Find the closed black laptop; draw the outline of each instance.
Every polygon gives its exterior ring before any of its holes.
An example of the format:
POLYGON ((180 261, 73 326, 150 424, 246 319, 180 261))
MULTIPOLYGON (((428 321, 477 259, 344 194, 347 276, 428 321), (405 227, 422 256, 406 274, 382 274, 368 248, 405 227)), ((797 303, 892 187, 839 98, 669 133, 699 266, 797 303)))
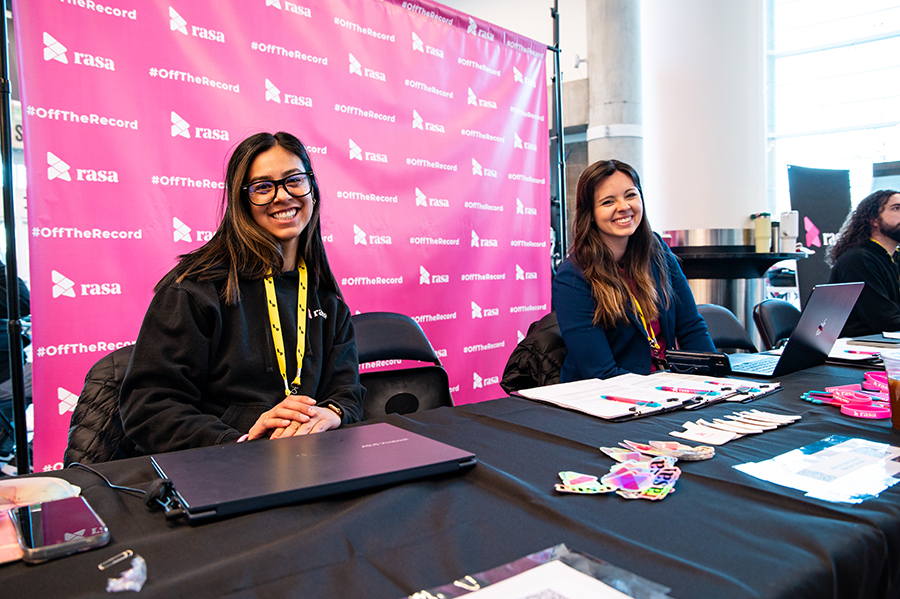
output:
POLYGON ((864 286, 864 283, 821 284, 814 288, 801 315, 800 320, 791 335, 780 356, 769 354, 730 354, 729 359, 733 374, 757 376, 766 378, 780 376, 824 363, 840 333, 864 286))
POLYGON ((265 440, 201 448, 152 456, 152 463, 159 474, 173 482, 175 495, 190 520, 225 516, 354 491, 460 470, 475 465, 476 455, 384 423, 338 429, 322 433, 275 440, 265 440))

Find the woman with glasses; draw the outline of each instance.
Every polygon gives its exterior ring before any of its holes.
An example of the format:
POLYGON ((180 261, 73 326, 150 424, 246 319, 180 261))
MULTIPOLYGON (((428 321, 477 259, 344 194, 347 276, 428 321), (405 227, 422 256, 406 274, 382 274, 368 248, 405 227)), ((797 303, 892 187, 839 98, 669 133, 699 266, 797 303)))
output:
POLYGON ((121 391, 120 408, 125 432, 145 454, 269 437, 271 439, 329 430, 361 418, 364 389, 359 383, 357 350, 350 316, 326 257, 320 226, 320 196, 307 150, 295 136, 283 132, 255 134, 241 142, 231 155, 226 172, 223 219, 212 239, 200 248, 181 257, 178 265, 156 285, 155 294, 146 314, 121 391))
POLYGON ((616 160, 595 162, 582 173, 577 186, 573 246, 568 257, 561 265, 553 282, 553 304, 568 352, 559 377, 561 382, 595 378, 603 379, 627 373, 646 374, 665 367, 665 350, 674 348, 714 352, 715 348, 676 258, 650 226, 645 214, 639 176, 631 166, 616 160))

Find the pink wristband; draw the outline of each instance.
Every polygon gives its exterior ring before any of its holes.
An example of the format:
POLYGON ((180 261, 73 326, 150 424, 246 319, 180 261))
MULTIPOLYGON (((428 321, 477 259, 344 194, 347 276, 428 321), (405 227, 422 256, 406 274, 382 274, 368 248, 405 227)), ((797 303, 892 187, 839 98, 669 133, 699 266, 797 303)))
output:
POLYGON ((885 392, 889 392, 888 385, 887 376, 886 372, 875 371, 873 372, 867 372, 864 374, 865 380, 863 387, 867 389, 885 392))
POLYGON ((877 405, 845 404, 841 406, 841 413, 845 415, 859 418, 878 419, 885 419, 891 417, 891 408, 877 405))

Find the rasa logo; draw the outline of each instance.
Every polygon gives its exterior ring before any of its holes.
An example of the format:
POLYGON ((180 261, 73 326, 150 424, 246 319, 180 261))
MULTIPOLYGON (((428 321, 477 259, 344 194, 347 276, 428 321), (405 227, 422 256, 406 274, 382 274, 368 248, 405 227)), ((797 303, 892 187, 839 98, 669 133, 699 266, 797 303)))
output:
POLYGON ((53 283, 52 290, 52 295, 54 299, 60 297, 76 297, 76 292, 80 287, 80 295, 84 296, 109 295, 118 295, 122 293, 120 284, 116 283, 91 283, 76 285, 73 281, 57 271, 53 270, 51 273, 51 279, 53 283))
POLYGON ((495 316, 499 316, 499 308, 482 308, 476 303, 473 301, 471 302, 472 316, 473 319, 478 318, 482 318, 495 316))
POLYGON ((443 59, 444 55, 442 50, 431 46, 425 45, 424 43, 415 32, 412 32, 412 50, 436 56, 443 59))
POLYGON ((489 100, 478 99, 473 90, 469 86, 468 91, 468 105, 470 105, 488 108, 496 109, 498 108, 497 103, 489 100))
POLYGON ((351 139, 349 139, 349 155, 350 159, 372 161, 382 163, 388 163, 388 158, 386 154, 377 153, 365 151, 365 152, 351 139))
POLYGON ((471 247, 498 247, 499 245, 497 239, 481 239, 473 229, 471 235, 471 247))
MULTIPOLYGON (((174 242, 178 242, 183 241, 188 242, 192 242, 192 229, 182 221, 176 217, 173 217, 173 238, 174 242)), ((195 236, 197 241, 210 241, 214 233, 213 231, 196 231, 195 236)))
MULTIPOLYGON (((191 127, 189 123, 179 115, 171 110, 171 136, 176 137, 180 136, 189 139, 191 138, 191 127)), ((230 138, 228 132, 224 130, 202 127, 194 127, 194 138, 203 139, 222 140, 227 142, 230 138)))
POLYGON ((470 34, 476 35, 493 41, 494 40, 494 36, 492 32, 483 29, 479 29, 476 23, 472 17, 469 17, 469 25, 466 31, 470 34))
POLYGON ((516 210, 516 214, 520 214, 533 216, 537 216, 537 210, 534 208, 526 207, 519 198, 516 199, 517 205, 516 210))
POLYGON ((426 284, 430 284, 449 283, 449 275, 432 275, 422 266, 420 266, 420 285, 426 284))
POLYGON ((349 70, 350 74, 355 74, 361 77, 363 76, 377 80, 382 82, 386 82, 386 76, 384 73, 363 67, 360 62, 356 59, 352 53, 349 53, 349 70))
MULTIPOLYGON (((43 31, 44 50, 43 55, 45 61, 56 61, 65 64, 69 64, 67 53, 68 49, 48 33, 43 31)), ((73 64, 92 67, 99 68, 111 71, 115 71, 115 66, 112 59, 102 57, 82 52, 73 52, 73 64)))
POLYGON ((523 149, 533 151, 537 151, 537 145, 533 143, 523 141, 518 135, 517 133, 514 133, 514 147, 518 149, 523 149))
POLYGON ((804 216, 805 239, 807 248, 833 245, 835 243, 836 235, 835 233, 821 233, 818 227, 808 217, 804 216))
POLYGON ((449 208, 450 206, 449 200, 445 199, 427 198, 425 194, 418 188, 415 188, 416 206, 421 206, 442 207, 449 208))
POLYGON ((516 280, 535 280, 538 278, 536 272, 527 272, 518 265, 515 265, 516 271, 516 280))
POLYGON ((530 87, 535 88, 537 85, 536 79, 527 77, 515 67, 513 67, 514 79, 516 83, 521 83, 530 87))
POLYGON ((308 97, 290 94, 284 94, 284 99, 282 100, 280 89, 276 86, 267 78, 265 80, 265 97, 267 101, 311 108, 313 104, 312 98, 308 97))
POLYGON ((473 389, 478 389, 483 388, 488 385, 494 384, 498 384, 500 380, 498 376, 483 378, 473 371, 473 389))
POLYGON ((64 541, 69 541, 84 538, 87 529, 82 529, 73 533, 65 532, 64 535, 64 541))
MULTIPOLYGON (((112 170, 99 170, 79 168, 75 170, 75 180, 80 181, 115 183, 119 182, 117 172, 112 170)), ((48 180, 53 180, 57 179, 70 182, 73 180, 70 172, 71 168, 66 162, 51 152, 47 151, 48 176, 48 180)))
POLYGON ((415 129, 431 131, 442 133, 445 132, 443 125, 425 122, 418 112, 414 108, 412 126, 415 129))
POLYGON ((75 394, 62 387, 58 387, 57 391, 58 401, 58 407, 59 415, 63 415, 69 412, 73 412, 77 403, 78 395, 75 394))
POLYGON ((174 9, 170 5, 169 9, 170 23, 170 30, 179 32, 186 36, 188 35, 206 40, 213 41, 221 43, 225 43, 225 33, 197 26, 191 26, 189 35, 187 21, 174 9))
POLYGON ((310 9, 287 0, 266 0, 266 6, 276 8, 283 11, 304 16, 308 18, 312 18, 312 13, 310 9))
POLYGON ((473 158, 472 159, 472 174, 476 176, 481 176, 497 178, 498 176, 498 171, 484 167, 473 158))
POLYGON ((360 228, 355 224, 353 225, 354 235, 354 245, 391 245, 392 241, 390 236, 382 235, 368 235, 360 228))

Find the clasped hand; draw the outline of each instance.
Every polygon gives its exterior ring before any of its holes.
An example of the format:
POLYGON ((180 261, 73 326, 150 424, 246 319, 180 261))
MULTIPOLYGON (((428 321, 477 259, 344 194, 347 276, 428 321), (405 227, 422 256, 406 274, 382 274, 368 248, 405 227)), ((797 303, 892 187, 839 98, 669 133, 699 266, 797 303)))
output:
POLYGON ((259 439, 267 436, 271 439, 284 438, 297 435, 316 433, 339 427, 341 420, 332 409, 316 407, 316 401, 308 396, 298 395, 293 395, 284 399, 271 409, 262 413, 254 425, 250 429, 247 440, 259 439))

